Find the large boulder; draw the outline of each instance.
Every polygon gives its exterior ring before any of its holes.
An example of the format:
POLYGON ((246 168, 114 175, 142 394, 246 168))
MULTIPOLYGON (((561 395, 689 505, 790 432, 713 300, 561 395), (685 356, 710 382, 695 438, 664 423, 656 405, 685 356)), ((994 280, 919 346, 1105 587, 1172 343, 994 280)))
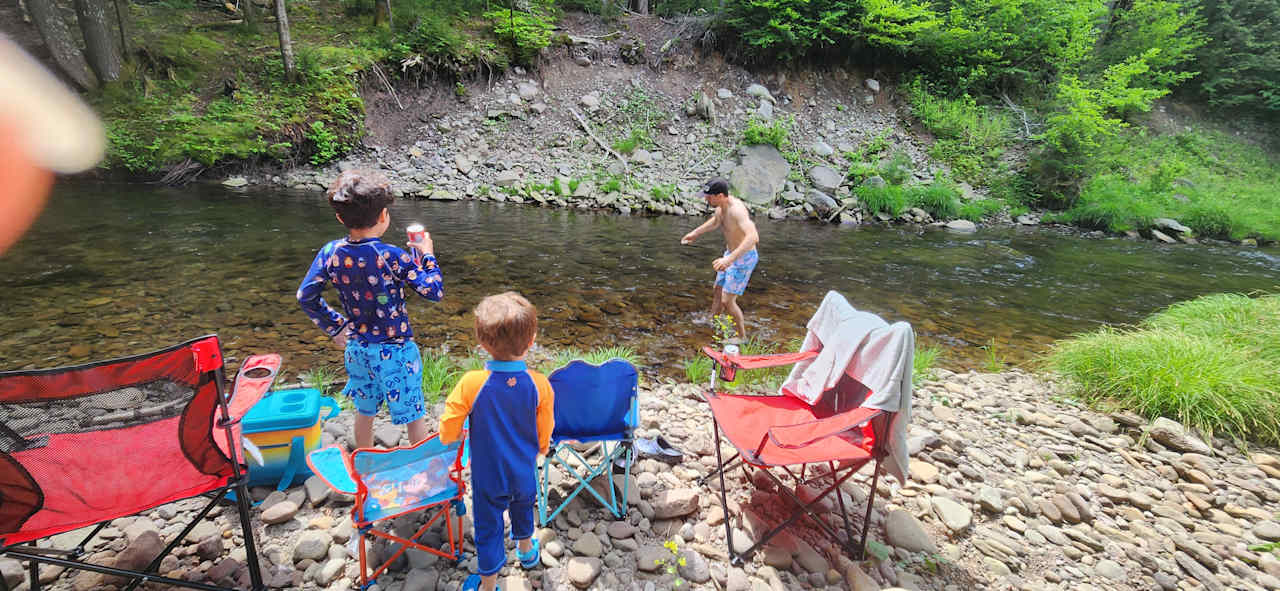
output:
POLYGON ((782 190, 790 172, 790 165, 779 151, 771 145, 753 145, 740 148, 740 159, 729 175, 729 180, 734 195, 754 205, 768 206, 782 190))
POLYGON ((811 205, 818 214, 824 218, 828 217, 839 208, 838 202, 830 196, 820 190, 814 189, 810 189, 805 196, 806 202, 811 205))

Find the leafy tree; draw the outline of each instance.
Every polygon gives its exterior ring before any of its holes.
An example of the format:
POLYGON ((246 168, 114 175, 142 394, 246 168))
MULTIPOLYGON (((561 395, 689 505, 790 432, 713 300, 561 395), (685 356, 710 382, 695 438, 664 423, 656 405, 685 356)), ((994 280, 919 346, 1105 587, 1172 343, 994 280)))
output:
POLYGON ((1213 104, 1221 106, 1239 106, 1280 115, 1280 32, 1280 0, 1203 0, 1203 11, 1206 22, 1205 33, 1213 40, 1201 48, 1198 66, 1201 70, 1201 88, 1213 104))
POLYGON ((1203 20, 1199 13, 1199 3, 1194 0, 1186 3, 1167 0, 1133 0, 1128 6, 1115 8, 1111 25, 1101 42, 1094 63, 1102 68, 1122 62, 1134 56, 1144 56, 1149 70, 1139 81, 1156 87, 1169 88, 1195 76, 1197 72, 1183 70, 1196 59, 1196 53, 1208 40, 1202 32, 1203 20))

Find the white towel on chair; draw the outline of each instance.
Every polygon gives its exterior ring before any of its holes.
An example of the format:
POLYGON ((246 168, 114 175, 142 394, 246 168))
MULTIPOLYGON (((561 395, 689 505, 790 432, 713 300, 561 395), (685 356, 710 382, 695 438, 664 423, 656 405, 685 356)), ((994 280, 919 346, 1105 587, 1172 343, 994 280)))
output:
POLYGON ((907 322, 889 324, 875 314, 854 309, 842 295, 830 290, 809 323, 802 350, 820 350, 816 358, 797 363, 780 389, 779 394, 795 396, 812 405, 828 390, 835 387, 843 373, 853 377, 872 391, 862 406, 896 413, 890 426, 890 435, 884 467, 888 473, 904 483, 907 461, 906 428, 910 421, 914 343, 914 332, 907 322))

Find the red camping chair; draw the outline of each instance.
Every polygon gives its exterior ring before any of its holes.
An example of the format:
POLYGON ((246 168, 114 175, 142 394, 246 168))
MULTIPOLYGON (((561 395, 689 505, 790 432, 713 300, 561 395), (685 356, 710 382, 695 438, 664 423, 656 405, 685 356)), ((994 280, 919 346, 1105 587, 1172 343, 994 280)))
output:
POLYGON ((162 561, 228 493, 234 490, 247 553, 246 559, 252 590, 264 590, 252 530, 238 421, 272 384, 281 362, 280 355, 253 356, 245 360, 229 398, 223 394, 223 362, 217 337, 211 335, 155 352, 121 359, 46 370, 0 372, 0 555, 29 561, 30 589, 40 590, 39 565, 43 563, 127 578, 129 591, 148 581, 200 590, 222 591, 228 588, 159 576, 156 571, 162 561), (202 495, 211 499, 143 570, 134 571, 81 561, 89 542, 114 519, 139 513, 171 502, 202 495), (97 524, 73 550, 37 547, 35 540, 97 524))
POLYGON ((712 409, 717 468, 701 480, 719 475, 722 509, 729 515, 724 475, 737 462, 756 467, 769 476, 795 507, 790 517, 767 532, 747 550, 737 553, 733 546, 729 520, 725 519, 726 535, 731 564, 740 564, 776 535, 806 515, 829 537, 856 559, 864 557, 867 532, 881 461, 888 455, 884 445, 892 412, 858 406, 868 390, 852 378, 845 379, 813 406, 793 396, 733 395, 717 391, 717 379, 733 380, 737 371, 789 365, 816 357, 817 351, 755 356, 728 355, 705 346, 703 350, 717 365, 704 397, 712 409), (852 528, 840 486, 873 459, 875 466, 859 544, 854 546, 852 528), (793 488, 829 477, 832 483, 806 503, 769 468, 780 468, 793 478, 793 488), (813 507, 833 493, 836 497, 847 536, 841 537, 813 507), (831 470, 806 482, 805 470, 808 465, 826 463, 831 470), (719 442, 722 435, 737 450, 727 463, 723 461, 719 442), (792 470, 799 465, 799 474, 792 470))

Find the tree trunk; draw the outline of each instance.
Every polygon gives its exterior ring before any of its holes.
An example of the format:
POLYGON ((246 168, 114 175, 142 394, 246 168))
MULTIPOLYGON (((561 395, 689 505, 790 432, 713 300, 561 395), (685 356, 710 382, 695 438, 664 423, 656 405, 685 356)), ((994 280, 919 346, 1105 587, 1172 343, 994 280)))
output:
POLYGON ((97 88, 98 81, 77 44, 68 25, 53 0, 27 0, 26 5, 29 14, 39 30, 44 43, 63 72, 76 84, 86 90, 97 88))
POLYGON ((243 3, 243 7, 242 11, 244 16, 244 23, 250 31, 256 31, 256 18, 254 12, 253 0, 241 0, 243 3))
POLYGON ((297 72, 292 47, 287 14, 285 4, 285 0, 275 0, 274 4, 277 21, 277 27, 282 58, 285 71, 286 79, 290 81, 297 81, 297 72))
POLYGON ((92 69, 103 83, 112 82, 119 79, 121 68, 121 59, 111 31, 111 24, 106 7, 106 0, 75 0, 77 16, 86 47, 85 54, 92 69))
POLYGON ((642 15, 649 15, 649 0, 637 0, 637 12, 642 15))
POLYGON ((375 6, 374 25, 384 25, 391 29, 392 23, 392 16, 390 0, 374 0, 375 6))
POLYGON ((128 61, 129 52, 128 11, 127 0, 114 0, 114 6, 117 18, 120 43, 119 48, 124 61, 128 61))

